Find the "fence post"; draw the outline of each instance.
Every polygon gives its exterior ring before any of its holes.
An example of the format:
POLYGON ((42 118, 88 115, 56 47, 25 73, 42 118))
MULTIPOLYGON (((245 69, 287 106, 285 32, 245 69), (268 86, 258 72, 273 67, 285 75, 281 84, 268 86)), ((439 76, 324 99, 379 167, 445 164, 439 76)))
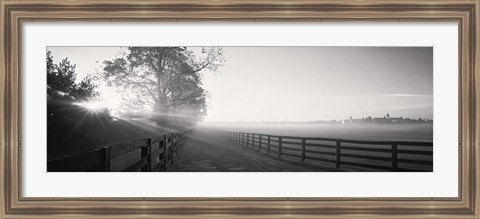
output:
POLYGON ((111 158, 110 147, 107 147, 103 148, 103 153, 104 157, 103 155, 104 162, 103 171, 106 172, 110 172, 111 170, 111 158))
POLYGON ((267 147, 267 154, 271 153, 270 152, 270 146, 271 142, 270 144, 271 138, 270 134, 269 136, 268 134, 267 147))
POLYGON ((242 133, 242 145, 245 145, 245 133, 242 133))
POLYGON ((279 142, 279 146, 278 151, 279 149, 278 153, 278 157, 281 157, 282 151, 282 137, 278 137, 279 141, 278 144, 279 142))
POLYGON ((142 158, 147 157, 147 165, 141 168, 141 172, 149 172, 150 170, 151 161, 150 157, 151 145, 151 138, 148 138, 147 141, 147 146, 141 148, 141 159, 144 159, 142 158))
POLYGON ((303 137, 302 140, 302 162, 304 162, 306 154, 306 150, 305 152, 306 146, 306 141, 303 137))
POLYGON ((255 134, 252 134, 252 149, 254 149, 255 145, 255 134))
POLYGON ((178 141, 179 137, 179 134, 177 133, 174 134, 175 138, 175 143, 174 141, 175 149, 174 147, 175 151, 175 155, 178 156, 178 151, 180 146, 179 143, 179 139, 178 141))
POLYGON ((339 168, 340 167, 341 159, 341 142, 342 141, 338 140, 336 142, 336 168, 339 168))
POLYGON ((164 150, 163 165, 163 169, 164 173, 166 171, 167 163, 167 137, 165 133, 163 143, 164 150))
POLYGON ((148 157, 149 163, 149 171, 152 172, 156 172, 155 168, 156 164, 157 164, 156 157, 152 156, 154 155, 153 153, 154 149, 153 138, 150 138, 149 141, 149 159, 148 157))
POLYGON ((158 148, 159 148, 157 157, 158 161, 157 165, 156 163, 157 168, 154 170, 157 172, 161 171, 160 170, 160 165, 162 161, 160 158, 162 157, 160 157, 161 153, 161 151, 162 145, 160 140, 158 143, 158 148))
POLYGON ((173 164, 174 160, 174 133, 172 133, 171 136, 171 164, 173 164))
POLYGON ((262 136, 260 133, 259 138, 259 152, 261 152, 262 146, 262 136))
POLYGON ((179 134, 177 133, 175 133, 174 136, 175 141, 174 142, 175 155, 178 156, 179 144, 179 140, 178 142, 179 136, 179 134))
POLYGON ((392 151, 392 171, 396 172, 397 170, 398 172, 398 162, 397 157, 398 159, 397 145, 396 143, 392 143, 391 147, 392 151))
POLYGON ((255 134, 252 134, 251 137, 252 149, 254 149, 255 143, 255 134))
POLYGON ((246 136, 244 136, 245 140, 245 144, 244 144, 247 148, 248 146, 248 137, 249 137, 248 133, 243 134, 246 136))

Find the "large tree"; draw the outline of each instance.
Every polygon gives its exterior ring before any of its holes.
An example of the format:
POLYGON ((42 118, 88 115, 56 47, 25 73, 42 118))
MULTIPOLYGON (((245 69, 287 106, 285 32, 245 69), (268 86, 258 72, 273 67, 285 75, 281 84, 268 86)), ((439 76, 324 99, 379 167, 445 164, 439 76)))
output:
POLYGON ((207 93, 201 86, 201 73, 205 71, 217 71, 224 61, 223 52, 222 48, 213 47, 208 49, 202 48, 197 55, 191 50, 185 47, 129 47, 127 52, 123 57, 105 61, 104 74, 104 79, 111 85, 129 93, 125 97, 128 110, 132 116, 144 116, 145 108, 149 107, 151 111, 146 114, 159 125, 165 125, 177 121, 187 121, 191 123, 201 120, 206 113, 206 99, 207 93))

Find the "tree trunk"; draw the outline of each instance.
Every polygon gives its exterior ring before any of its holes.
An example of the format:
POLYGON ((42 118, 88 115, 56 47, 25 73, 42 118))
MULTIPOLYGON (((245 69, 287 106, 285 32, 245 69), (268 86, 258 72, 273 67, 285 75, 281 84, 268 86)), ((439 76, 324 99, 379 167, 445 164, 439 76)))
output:
POLYGON ((167 126, 169 123, 168 117, 169 117, 168 107, 167 106, 168 102, 168 98, 166 94, 166 89, 164 85, 164 79, 161 74, 157 74, 157 78, 158 88, 157 86, 158 94, 158 101, 155 106, 153 116, 154 114, 154 119, 158 126, 167 126))

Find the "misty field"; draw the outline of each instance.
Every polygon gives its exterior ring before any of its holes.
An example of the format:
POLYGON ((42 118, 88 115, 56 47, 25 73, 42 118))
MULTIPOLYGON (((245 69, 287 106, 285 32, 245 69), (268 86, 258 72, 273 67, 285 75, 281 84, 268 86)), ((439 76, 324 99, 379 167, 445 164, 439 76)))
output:
POLYGON ((407 124, 343 124, 339 123, 331 124, 279 123, 206 123, 201 125, 211 127, 228 131, 247 132, 263 134, 279 135, 303 137, 313 137, 338 138, 356 140, 389 141, 422 141, 433 142, 433 123, 407 124))
MULTIPOLYGON (((317 138, 328 138, 369 141, 398 141, 433 142, 433 123, 409 124, 343 124, 339 123, 333 124, 271 123, 249 123, 235 124, 230 123, 225 125, 215 124, 209 124, 208 126, 227 131, 229 131, 264 134, 276 136, 306 137, 317 138)), ((350 162, 389 167, 391 166, 391 152, 365 151, 342 149, 342 158, 342 162, 350 162), (363 159, 358 157, 361 156, 372 156, 381 160, 363 159), (344 152, 347 156, 343 156, 344 152)), ((421 162, 416 164, 408 163, 399 163, 399 168, 411 169, 423 171, 432 171, 433 165, 420 164, 423 162, 432 163, 432 155, 399 154, 397 159, 407 159, 421 162)), ((282 159, 290 161, 300 160, 298 158, 301 154, 300 149, 301 139, 289 139, 283 143, 282 149, 292 156, 282 156, 282 159)), ((335 148, 306 147, 311 153, 310 157, 320 159, 335 160, 335 148)), ((353 148, 357 147, 384 150, 390 150, 390 145, 360 145, 356 144, 342 143, 342 147, 349 148, 353 148)), ((432 147, 399 145, 399 150, 422 151, 433 151, 432 147)), ((336 164, 314 160, 306 159, 305 163, 317 166, 326 167, 332 167, 336 164)), ((339 169, 344 171, 371 170, 375 169, 357 167, 350 165, 344 165, 339 169)), ((278 154, 278 143, 273 136, 272 141, 271 152, 274 156, 278 154)), ((309 143, 335 146, 335 142, 319 141, 311 141, 309 143)), ((262 137, 262 146, 266 148, 266 139, 262 137)), ((260 140, 257 136, 255 141, 257 146, 260 140)))

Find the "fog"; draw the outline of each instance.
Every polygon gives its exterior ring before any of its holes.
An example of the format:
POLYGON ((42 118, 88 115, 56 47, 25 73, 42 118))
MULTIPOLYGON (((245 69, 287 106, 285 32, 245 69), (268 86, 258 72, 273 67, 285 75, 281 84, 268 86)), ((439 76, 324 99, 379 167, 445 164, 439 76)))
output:
POLYGON ((433 123, 394 124, 349 124, 335 123, 331 124, 319 123, 266 123, 244 122, 204 122, 198 125, 202 127, 228 131, 247 132, 252 133, 278 135, 287 136, 310 137, 340 138, 345 139, 359 140, 388 141, 420 141, 433 142, 433 123))

